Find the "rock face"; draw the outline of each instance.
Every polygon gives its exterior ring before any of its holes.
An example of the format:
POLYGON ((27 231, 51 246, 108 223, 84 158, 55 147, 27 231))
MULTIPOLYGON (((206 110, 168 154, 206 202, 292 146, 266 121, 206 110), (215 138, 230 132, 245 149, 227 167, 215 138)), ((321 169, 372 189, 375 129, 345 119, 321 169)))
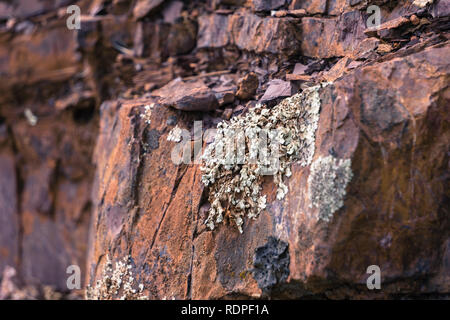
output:
MULTIPOLYGON (((6 81, 0 82, 0 298, 78 298, 89 284, 88 298, 117 299, 124 295, 132 299, 309 298, 449 298, 450 288, 449 150, 450 54, 448 5, 442 0, 420 7, 411 1, 381 1, 381 26, 366 29, 368 3, 361 1, 250 1, 226 0, 188 2, 172 1, 82 1, 77 2, 82 11, 81 30, 67 30, 65 10, 70 1, 0 3, 0 73, 6 81), (282 154, 290 154, 293 145, 309 149, 304 161, 287 163, 282 175, 266 175, 258 185, 265 207, 257 217, 244 219, 240 233, 229 208, 239 208, 245 213, 251 203, 227 204, 215 191, 214 185, 204 185, 203 156, 207 147, 222 141, 213 130, 223 121, 240 121, 242 128, 262 128, 281 110, 298 113, 297 136, 285 128, 282 154), (107 272, 125 269, 130 272, 136 292, 114 292, 103 278, 107 272), (84 284, 82 291, 70 293, 66 285, 68 265, 80 265, 84 284), (382 290, 368 290, 368 266, 380 267, 382 290), (224 209, 216 215, 213 231, 205 224, 212 210, 224 209), (246 122, 246 114, 258 117, 246 122)), ((228 176, 249 177, 238 165, 228 176)))
MULTIPOLYGON (((321 93, 321 113, 316 135, 316 151, 311 166, 303 167, 293 164, 291 177, 284 180, 290 190, 283 200, 276 200, 274 186, 269 182, 263 187, 270 200, 267 210, 256 220, 245 224, 242 235, 231 225, 225 225, 213 231, 205 230, 202 194, 206 191, 200 182, 201 175, 198 165, 175 165, 168 160, 174 145, 165 143, 168 129, 165 124, 173 111, 159 108, 152 112, 152 125, 143 128, 139 116, 148 100, 104 106, 102 121, 97 167, 109 169, 98 171, 97 181, 103 181, 98 191, 96 235, 93 254, 89 260, 99 262, 91 266, 92 279, 106 249, 118 256, 132 254, 140 283, 146 285, 150 298, 222 298, 228 296, 259 297, 266 293, 274 297, 295 298, 306 296, 322 296, 333 298, 378 296, 386 298, 416 292, 435 294, 448 292, 448 238, 449 222, 446 213, 446 182, 442 175, 448 166, 447 144, 450 137, 444 125, 448 105, 448 44, 440 44, 412 54, 358 69, 325 88, 321 93), (371 265, 380 265, 384 287, 380 293, 366 290, 366 268, 371 265), (346 186, 342 184, 340 167, 345 165, 336 159, 346 160, 352 177, 346 186), (143 147, 151 134, 158 142, 157 147, 145 152, 143 147), (335 159, 334 165, 317 164, 321 158, 335 159), (116 120, 111 119, 111 109, 117 110, 116 120), (318 219, 323 211, 329 219, 318 219), (427 278, 427 283, 410 279, 427 278), (313 189, 324 194, 316 196, 313 189), (114 173, 123 179, 114 178, 114 173)), ((178 126, 188 125, 193 119, 177 117, 178 126)))

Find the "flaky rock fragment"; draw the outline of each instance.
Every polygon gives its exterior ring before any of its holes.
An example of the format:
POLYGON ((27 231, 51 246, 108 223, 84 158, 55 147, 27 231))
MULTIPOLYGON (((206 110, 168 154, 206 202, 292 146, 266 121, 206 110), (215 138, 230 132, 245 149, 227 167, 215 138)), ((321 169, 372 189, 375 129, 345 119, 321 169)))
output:
POLYGON ((280 79, 275 79, 271 81, 270 80, 268 87, 260 101, 263 103, 266 102, 277 99, 278 98, 283 98, 288 97, 294 94, 296 89, 296 87, 289 81, 284 81, 280 79))
POLYGON ((213 110, 218 106, 218 102, 214 93, 211 89, 206 86, 202 80, 190 81, 185 82, 179 78, 172 81, 162 88, 157 90, 152 93, 153 96, 159 97, 159 103, 165 106, 185 111, 208 111, 213 110))

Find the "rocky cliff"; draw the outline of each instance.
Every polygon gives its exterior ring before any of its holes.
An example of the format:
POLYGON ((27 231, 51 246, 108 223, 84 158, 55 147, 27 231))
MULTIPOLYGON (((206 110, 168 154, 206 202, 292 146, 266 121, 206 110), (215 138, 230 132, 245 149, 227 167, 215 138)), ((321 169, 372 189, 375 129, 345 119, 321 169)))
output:
POLYGON ((80 265, 87 298, 93 299, 352 298, 448 298, 450 290, 449 145, 450 4, 449 0, 269 0, 226 0, 182 1, 174 0, 0 1, 0 209, 0 298, 84 298, 84 289, 70 293, 66 284, 68 265, 80 265), (278 143, 277 171, 264 174, 261 162, 229 162, 207 151, 230 141, 236 147, 242 146, 244 160, 263 150, 248 137, 266 129, 275 130, 279 136, 267 138, 278 143), (67 28, 67 7, 73 3, 80 7, 80 30, 67 28), (376 265, 381 273, 381 289, 367 289, 368 267, 376 265))

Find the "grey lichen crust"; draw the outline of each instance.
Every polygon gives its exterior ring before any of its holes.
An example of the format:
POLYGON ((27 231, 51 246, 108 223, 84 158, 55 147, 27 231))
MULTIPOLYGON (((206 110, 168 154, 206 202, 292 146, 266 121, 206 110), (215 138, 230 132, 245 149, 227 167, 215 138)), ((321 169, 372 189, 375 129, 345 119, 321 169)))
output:
POLYGON ((320 157, 311 164, 311 171, 308 180, 308 185, 311 203, 311 207, 315 207, 319 209, 318 219, 320 219, 328 222, 332 218, 334 213, 343 206, 346 193, 346 188, 353 176, 351 169, 351 159, 338 159, 331 155, 326 157, 320 157))
POLYGON ((91 300, 114 300, 118 299, 123 300, 148 300, 148 297, 142 294, 144 287, 142 283, 135 289, 135 280, 132 271, 132 265, 130 262, 131 257, 126 257, 120 261, 116 262, 114 267, 108 255, 107 260, 102 271, 101 279, 97 281, 95 287, 88 286, 86 290, 86 299, 91 300))
POLYGON ((290 167, 292 162, 297 162, 302 166, 306 166, 311 163, 315 150, 315 134, 319 120, 320 104, 319 89, 328 84, 323 84, 314 87, 308 88, 302 92, 286 99, 271 109, 261 105, 257 106, 244 115, 232 118, 230 122, 222 122, 218 124, 214 142, 207 146, 203 157, 202 176, 202 181, 209 189, 209 201, 211 205, 206 223, 211 230, 218 224, 223 222, 225 217, 233 220, 241 233, 244 219, 256 219, 266 207, 266 196, 261 195, 263 175, 274 174, 274 181, 277 186, 277 199, 282 200, 287 193, 288 188, 283 182, 283 178, 291 175, 290 167), (266 156, 261 156, 261 147, 255 138, 259 138, 263 131, 267 132, 266 139, 266 145, 278 145, 275 166, 274 155, 266 156), (235 144, 241 149, 231 161, 229 157, 215 156, 214 151, 235 144), (273 169, 274 166, 278 169, 271 173, 266 172, 268 167, 273 169))

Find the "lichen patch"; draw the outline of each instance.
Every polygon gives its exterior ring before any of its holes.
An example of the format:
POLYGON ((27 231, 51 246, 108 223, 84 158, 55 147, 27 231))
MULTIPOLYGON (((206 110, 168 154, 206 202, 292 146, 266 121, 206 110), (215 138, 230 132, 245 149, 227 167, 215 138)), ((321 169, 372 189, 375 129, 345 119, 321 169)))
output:
POLYGON ((102 271, 101 278, 96 283, 94 287, 88 286, 86 290, 86 299, 91 300, 114 300, 118 299, 123 300, 148 300, 147 296, 143 295, 144 285, 142 284, 137 285, 132 270, 131 257, 126 257, 120 261, 116 262, 114 266, 108 255, 106 258, 106 262, 102 271))
POLYGON ((151 124, 151 120, 152 110, 154 108, 154 104, 144 105, 144 112, 140 114, 140 117, 144 120, 147 125, 149 125, 151 124))
POLYGON ((327 222, 330 221, 334 213, 343 206, 346 193, 346 188, 353 176, 351 169, 351 159, 338 159, 331 155, 326 157, 320 157, 311 164, 311 171, 308 180, 308 186, 311 202, 311 206, 319 209, 318 218, 327 222))
POLYGON ((180 142, 182 139, 182 129, 181 129, 177 126, 175 126, 169 133, 167 137, 167 141, 180 142))
POLYGON ((256 219, 266 207, 267 203, 266 195, 261 195, 263 175, 273 175, 277 188, 277 200, 283 199, 289 190, 283 179, 291 175, 290 165, 295 162, 305 167, 311 163, 315 150, 315 134, 319 120, 320 104, 319 89, 328 84, 323 84, 306 89, 302 92, 285 99, 273 108, 258 105, 243 116, 234 117, 228 122, 224 121, 218 124, 215 140, 207 146, 203 157, 202 176, 202 181, 209 190, 209 200, 211 207, 205 223, 212 230, 226 218, 232 219, 241 233, 244 219, 256 219))

